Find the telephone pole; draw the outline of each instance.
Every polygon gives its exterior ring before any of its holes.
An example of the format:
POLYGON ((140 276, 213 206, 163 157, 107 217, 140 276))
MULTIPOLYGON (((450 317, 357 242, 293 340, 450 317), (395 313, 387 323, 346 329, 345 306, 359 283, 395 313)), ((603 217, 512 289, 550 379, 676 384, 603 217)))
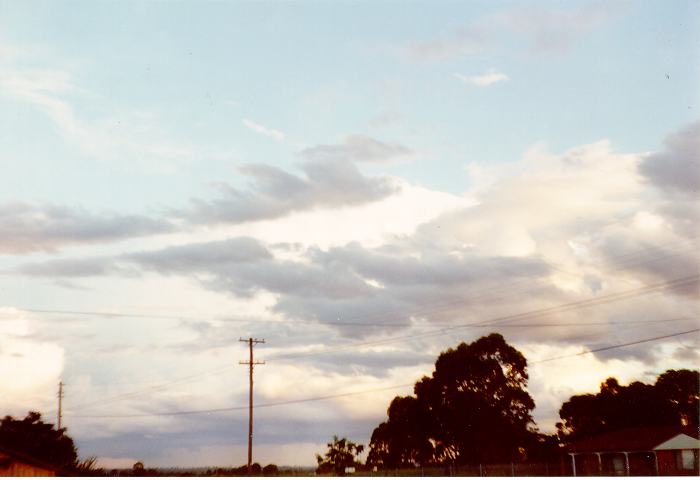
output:
POLYGON ((63 388, 64 384, 61 380, 59 383, 58 395, 57 393, 58 400, 58 404, 57 423, 58 429, 59 431, 62 427, 62 400, 64 397, 63 388))
POLYGON ((248 457, 247 466, 248 474, 252 475, 252 451, 253 429, 253 379, 254 365, 262 365, 266 363, 263 361, 254 361, 253 352, 253 344, 265 343, 265 339, 257 339, 249 338, 247 339, 239 338, 239 341, 247 343, 249 347, 249 361, 240 361, 239 364, 249 365, 249 423, 248 446, 248 457))

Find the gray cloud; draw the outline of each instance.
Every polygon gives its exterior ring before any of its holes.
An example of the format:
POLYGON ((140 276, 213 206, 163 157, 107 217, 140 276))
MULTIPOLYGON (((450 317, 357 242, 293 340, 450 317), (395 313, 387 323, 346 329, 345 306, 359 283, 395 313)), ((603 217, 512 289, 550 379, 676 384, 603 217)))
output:
POLYGON ((264 254, 248 256, 246 261, 228 262, 215 252, 230 245, 229 241, 193 245, 130 255, 127 259, 142 268, 168 274, 198 275, 200 281, 206 288, 239 296, 248 296, 261 290, 279 295, 273 310, 288 318, 307 321, 314 320, 349 337, 364 337, 379 332, 388 332, 413 325, 415 317, 425 317, 430 322, 445 322, 466 321, 463 311, 490 304, 494 296, 503 298, 503 292, 494 287, 501 282, 528 279, 527 286, 541 288, 536 280, 549 274, 549 267, 539 259, 465 256, 461 258, 443 253, 427 253, 420 260, 408 257, 402 249, 366 249, 356 244, 327 250, 311 249, 306 252, 306 262, 276 260, 264 254))
POLYGON ((0 254, 5 253, 13 254, 40 251, 55 251, 63 246, 110 242, 135 237, 167 232, 173 229, 168 222, 139 215, 98 215, 81 210, 58 206, 38 206, 22 203, 0 204, 0 254))
POLYGON ((661 194, 662 200, 656 207, 656 212, 665 218, 673 227, 676 232, 683 236, 693 238, 697 236, 700 220, 700 203, 697 198, 700 191, 700 121, 696 121, 666 138, 664 150, 648 156, 639 164, 639 172, 648 182, 656 187, 661 194))
POLYGON ((445 38, 416 43, 408 47, 408 52, 411 57, 418 60, 441 60, 454 57, 478 55, 497 48, 511 37, 519 44, 526 46, 531 54, 549 54, 564 51, 573 46, 578 40, 589 32, 601 26, 617 13, 620 8, 616 5, 611 7, 610 3, 596 2, 574 10, 560 9, 546 9, 538 7, 515 8, 507 11, 484 16, 465 26, 452 35, 445 38))
POLYGON ((57 278, 76 278, 132 274, 137 273, 127 267, 129 266, 120 265, 116 258, 108 257, 91 257, 79 259, 60 259, 23 264, 14 271, 27 276, 57 278))
POLYGON ((693 195, 696 201, 700 188, 700 121, 691 124, 680 131, 668 137, 665 143, 665 149, 649 156, 642 161, 639 167, 640 173, 655 186, 664 191, 672 193, 680 193, 693 195))
POLYGON ((167 275, 176 274, 185 274, 209 272, 212 268, 219 269, 226 269, 230 266, 272 259, 271 253, 258 241, 249 237, 240 237, 219 241, 169 247, 164 249, 150 252, 140 252, 124 256, 124 260, 131 260, 143 268, 167 275))
POLYGON ((212 223, 235 223, 278 218, 297 211, 358 205, 380 200, 396 192, 398 188, 389 178, 364 176, 353 163, 337 158, 320 159, 316 158, 302 162, 303 176, 294 175, 272 166, 259 164, 252 164, 241 167, 240 171, 251 179, 248 190, 240 190, 227 185, 221 187, 223 197, 213 200, 193 199, 191 209, 175 213, 191 223, 199 224, 212 223))
POLYGON ((304 149, 301 154, 305 159, 319 161, 317 160, 333 161, 344 160, 354 162, 363 162, 380 163, 390 161, 396 158, 409 155, 413 153, 411 150, 399 144, 382 142, 371 137, 360 135, 354 135, 346 138, 344 143, 331 145, 320 145, 304 149))
POLYGON ((521 35, 526 39, 530 52, 537 54, 555 53, 566 50, 587 33, 601 26, 617 13, 620 5, 612 5, 608 2, 595 2, 574 10, 557 10, 534 7, 530 8, 521 8, 499 14, 496 18, 497 24, 501 24, 505 30, 521 35))

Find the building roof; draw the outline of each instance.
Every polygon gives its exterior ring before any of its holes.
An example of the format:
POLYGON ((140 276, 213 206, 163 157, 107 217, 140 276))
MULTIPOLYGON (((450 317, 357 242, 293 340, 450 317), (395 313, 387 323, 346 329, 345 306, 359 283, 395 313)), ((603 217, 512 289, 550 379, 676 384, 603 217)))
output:
POLYGON ((14 461, 17 461, 53 472, 58 472, 58 468, 42 460, 36 458, 23 452, 20 452, 6 447, 0 444, 0 467, 6 467, 14 461))
POLYGON ((683 434, 696 439, 700 436, 697 428, 677 427, 644 427, 627 429, 604 434, 588 439, 577 442, 569 446, 568 451, 574 453, 594 452, 649 451, 653 450, 658 446, 679 435, 683 434))

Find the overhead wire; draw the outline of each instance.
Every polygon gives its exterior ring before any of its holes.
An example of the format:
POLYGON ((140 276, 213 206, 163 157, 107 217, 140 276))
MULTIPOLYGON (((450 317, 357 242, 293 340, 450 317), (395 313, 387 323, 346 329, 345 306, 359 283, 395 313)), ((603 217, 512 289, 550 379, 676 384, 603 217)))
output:
MULTIPOLYGON (((660 292, 668 288, 678 288, 698 281, 700 275, 695 275, 631 290, 611 294, 593 299, 578 301, 517 314, 498 317, 485 321, 464 324, 438 329, 430 332, 392 337, 374 341, 357 343, 313 351, 277 355, 267 359, 269 361, 294 358, 301 358, 334 352, 350 350, 359 347, 373 346, 396 342, 396 341, 437 336, 459 329, 474 327, 492 326, 505 321, 517 321, 546 313, 558 313, 562 311, 569 311, 573 309, 584 308, 622 300, 643 294, 660 292)), ((232 369, 235 366, 227 366, 217 370, 194 375, 157 385, 153 387, 135 391, 86 404, 79 405, 80 408, 98 403, 104 403, 142 395, 174 384, 183 383, 201 376, 232 369)))
MULTIPOLYGON (((282 320, 256 320, 228 318, 224 317, 214 318, 203 316, 170 315, 106 311, 74 310, 21 308, 20 310, 32 313, 75 315, 111 318, 144 318, 198 321, 208 321, 215 320, 240 323, 264 323, 281 324, 290 322, 282 320)), ((416 326, 410 323, 362 322, 347 321, 356 318, 361 319, 384 318, 396 310, 391 311, 375 312, 371 315, 359 315, 355 317, 347 317, 342 321, 323 321, 319 319, 312 319, 294 318, 293 323, 312 323, 327 326, 416 326)), ((461 295, 458 299, 435 302, 425 305, 421 308, 411 308, 412 315, 423 313, 433 313, 436 306, 457 305, 463 305, 465 301, 465 295, 461 295)), ((471 300, 482 298, 492 291, 497 290, 501 293, 504 287, 502 282, 468 292, 466 300, 471 300)), ((633 255, 640 256, 653 249, 653 247, 647 247, 642 250, 609 258, 608 261, 613 261, 617 258, 633 255)), ((678 255, 678 251, 673 252, 665 252, 659 256, 648 258, 641 264, 678 255)), ((574 276, 578 275, 562 269, 549 260, 543 259, 553 270, 574 276)), ((507 284, 511 286, 524 284, 531 285, 532 279, 526 278, 507 284)), ((679 243, 693 240, 693 238, 679 241, 679 243)), ((510 287, 509 292, 518 292, 510 287)))
POLYGON ((562 359, 585 355, 609 350, 624 347, 641 344, 664 339, 686 335, 691 333, 700 332, 700 328, 697 328, 686 331, 643 339, 611 346, 602 347, 581 352, 573 354, 568 354, 534 361, 529 364, 537 364, 554 361, 562 359))
MULTIPOLYGON (((77 418, 129 418, 159 416, 174 416, 224 412, 242 410, 248 410, 250 406, 238 406, 234 407, 228 407, 213 409, 182 411, 149 413, 145 414, 109 415, 77 415, 65 414, 66 417, 77 418)), ((285 400, 276 402, 262 403, 254 405, 254 409, 309 402, 337 398, 353 396, 413 386, 415 384, 412 383, 408 384, 396 385, 359 391, 297 399, 285 400)))
MULTIPOLYGON (((697 280, 698 275, 686 277, 629 291, 621 292, 533 311, 500 317, 483 322, 477 322, 455 325, 451 324, 447 325, 433 324, 424 328, 439 326, 443 328, 423 333, 388 338, 370 342, 363 342, 311 351, 273 356, 270 360, 305 357, 360 347, 377 345, 415 338, 437 336, 453 330, 471 327, 475 328, 500 323, 500 327, 513 328, 506 321, 516 321, 536 315, 547 313, 554 313, 621 300, 646 293, 651 293, 669 288, 676 288, 684 286, 697 280)), ((148 387, 142 390, 121 394, 111 398, 111 400, 129 398, 151 392, 161 390, 169 386, 195 380, 205 376, 231 370, 234 366, 227 366, 216 370, 202 372, 148 387)), ((172 318, 163 316, 156 316, 144 314, 131 314, 120 312, 95 312, 28 309, 28 311, 53 313, 93 314, 120 317, 153 318, 172 318)), ((382 326, 412 326, 408 324, 341 322, 332 322, 323 325, 382 326)), ((202 320, 206 320, 201 317, 175 317, 202 320)), ((94 403, 80 405, 82 406, 93 405, 94 403)), ((532 325, 534 329, 541 325, 532 325)))
MULTIPOLYGON (((175 416, 216 413, 241 410, 246 410, 250 406, 236 406, 211 409, 133 414, 81 415, 65 414, 66 417, 75 418, 132 418, 162 416, 175 416)), ((287 400, 257 404, 252 407, 255 409, 310 402, 359 395, 407 387, 415 385, 415 383, 409 383, 359 391, 287 400)), ((537 364, 559 360, 609 350, 656 341, 663 339, 675 337, 700 331, 700 328, 623 343, 611 345, 582 352, 537 360, 529 363, 532 364, 537 364)))

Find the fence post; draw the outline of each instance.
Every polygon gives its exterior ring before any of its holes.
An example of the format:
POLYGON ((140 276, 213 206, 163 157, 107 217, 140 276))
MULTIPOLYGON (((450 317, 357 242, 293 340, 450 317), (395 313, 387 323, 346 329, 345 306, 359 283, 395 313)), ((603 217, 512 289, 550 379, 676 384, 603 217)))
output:
POLYGON ((479 476, 482 477, 483 477, 482 465, 480 462, 479 467, 479 476))
POLYGON ((511 476, 513 476, 514 478, 515 474, 514 464, 512 461, 511 464, 511 476))

